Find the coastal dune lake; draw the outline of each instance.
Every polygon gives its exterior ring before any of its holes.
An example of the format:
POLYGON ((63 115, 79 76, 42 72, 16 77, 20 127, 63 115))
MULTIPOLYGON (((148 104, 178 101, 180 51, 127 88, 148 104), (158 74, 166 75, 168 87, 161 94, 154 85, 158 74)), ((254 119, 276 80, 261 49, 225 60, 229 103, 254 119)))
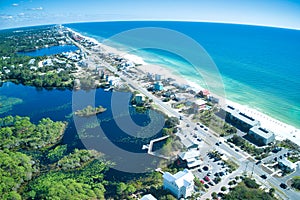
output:
POLYGON ((72 45, 58 45, 60 46, 55 46, 47 47, 33 51, 25 52, 20 52, 17 54, 24 55, 33 57, 40 56, 45 56, 59 54, 65 52, 70 52, 75 51, 80 49, 76 46, 72 45))
MULTIPOLYGON (((146 161, 148 156, 145 150, 141 150, 143 145, 149 143, 150 140, 161 136, 161 131, 149 138, 136 138, 127 134, 117 126, 111 111, 111 92, 104 92, 103 89, 97 89, 95 93, 95 107, 100 105, 107 109, 104 113, 98 114, 96 119, 99 120, 95 123, 91 123, 88 119, 90 118, 83 118, 82 123, 76 127, 72 115, 72 91, 68 90, 60 90, 56 89, 48 90, 42 90, 29 86, 17 85, 13 83, 7 82, 0 87, 0 105, 8 98, 13 98, 19 100, 14 103, 5 107, 0 107, 0 117, 4 117, 10 115, 29 116, 32 122, 36 123, 43 118, 49 117, 51 119, 55 121, 68 121, 68 126, 62 140, 62 144, 67 144, 69 149, 78 148, 85 148, 85 146, 82 142, 82 138, 89 140, 94 141, 93 137, 97 137, 98 133, 95 127, 100 126, 105 134, 104 138, 99 140, 99 143, 94 144, 93 148, 101 152, 105 152, 109 157, 109 149, 102 149, 106 147, 103 144, 109 141, 119 148, 125 151, 144 154, 146 161), (85 131, 82 135, 94 136, 89 138, 79 137, 78 129, 76 129, 82 125, 85 131)), ((148 124, 150 119, 147 112, 143 113, 137 113, 133 107, 128 104, 130 116, 137 125, 144 126, 148 124)), ((92 91, 75 91, 87 95, 92 91)), ((85 102, 80 104, 86 107, 91 102, 85 102)), ((128 93, 122 93, 120 94, 128 95, 128 93)))

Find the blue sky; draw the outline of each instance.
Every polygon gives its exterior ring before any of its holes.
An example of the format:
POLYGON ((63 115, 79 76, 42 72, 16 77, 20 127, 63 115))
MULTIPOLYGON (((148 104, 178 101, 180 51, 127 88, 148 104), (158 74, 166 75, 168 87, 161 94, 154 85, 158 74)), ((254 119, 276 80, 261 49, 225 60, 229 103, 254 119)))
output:
POLYGON ((75 22, 98 21, 142 20, 166 20, 189 21, 202 21, 234 23, 260 25, 300 29, 300 0, 146 0, 53 0, 0 0, 0 29, 25 26, 47 24, 58 24, 75 22))

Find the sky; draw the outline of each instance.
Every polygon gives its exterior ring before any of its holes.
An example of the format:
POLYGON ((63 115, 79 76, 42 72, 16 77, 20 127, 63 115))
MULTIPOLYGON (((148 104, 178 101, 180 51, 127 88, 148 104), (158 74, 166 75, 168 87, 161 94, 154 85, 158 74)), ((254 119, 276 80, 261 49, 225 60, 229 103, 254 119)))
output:
POLYGON ((60 24, 78 22, 111 21, 146 20, 157 20, 192 21, 219 22, 269 26, 296 29, 300 29, 300 0, 146 0, 53 0, 0 0, 0 29, 37 25, 52 24, 60 24))

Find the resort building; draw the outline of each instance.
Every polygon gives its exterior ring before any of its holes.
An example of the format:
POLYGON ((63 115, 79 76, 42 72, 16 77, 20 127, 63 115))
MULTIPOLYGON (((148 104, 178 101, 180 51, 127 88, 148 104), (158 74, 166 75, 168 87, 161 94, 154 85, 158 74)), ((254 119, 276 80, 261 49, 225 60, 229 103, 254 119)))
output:
POLYGON ((199 159, 200 157, 200 151, 196 150, 197 149, 193 149, 186 152, 183 152, 178 154, 180 162, 185 164, 189 169, 194 168, 198 166, 201 166, 199 165, 203 162, 199 159))
POLYGON ((248 134, 252 136, 258 141, 265 145, 266 145, 274 141, 275 139, 275 135, 274 133, 259 126, 255 126, 250 129, 248 134))
POLYGON ((149 194, 145 195, 139 200, 157 200, 153 195, 149 194))
POLYGON ((234 107, 227 105, 225 109, 226 112, 225 121, 231 124, 242 131, 248 133, 251 128, 255 126, 259 126, 260 124, 260 122, 234 108, 234 107))
POLYGON ((295 170, 297 166, 297 164, 290 161, 286 158, 281 158, 283 159, 278 160, 278 165, 280 169, 286 172, 291 172, 295 170))
POLYGON ((186 198, 192 195, 192 194, 194 190, 194 176, 188 169, 184 169, 184 170, 177 173, 173 175, 168 172, 165 172, 163 175, 163 185, 164 189, 169 190, 173 195, 179 199, 182 198, 186 198))
POLYGON ((163 89, 163 84, 160 82, 156 82, 154 85, 154 90, 157 91, 162 91, 163 89))

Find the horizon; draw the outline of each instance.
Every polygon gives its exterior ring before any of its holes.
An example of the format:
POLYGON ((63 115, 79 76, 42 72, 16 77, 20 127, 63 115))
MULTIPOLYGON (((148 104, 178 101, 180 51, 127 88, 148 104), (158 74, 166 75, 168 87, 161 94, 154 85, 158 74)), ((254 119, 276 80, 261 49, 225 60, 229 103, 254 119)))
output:
POLYGON ((268 25, 254 24, 245 24, 239 23, 225 22, 205 21, 198 21, 178 20, 107 20, 105 21, 82 21, 66 23, 55 23, 30 25, 26 26, 22 26, 0 29, 0 31, 10 30, 15 29, 21 29, 28 28, 32 27, 32 28, 36 27, 45 26, 55 26, 60 25, 65 26, 69 24, 97 23, 105 23, 124 22, 177 22, 196 23, 207 23, 216 24, 235 25, 249 26, 258 27, 270 28, 279 29, 284 29, 289 30, 300 31, 300 28, 279 27, 277 26, 268 25))
POLYGON ((232 24, 260 26, 300 30, 300 2, 293 0, 283 1, 285 0, 261 0, 243 1, 233 0, 227 1, 217 0, 213 2, 204 0, 202 1, 189 0, 182 2, 177 0, 171 1, 168 0, 161 2, 157 0, 150 2, 143 0, 137 2, 133 0, 129 0, 121 1, 117 0, 113 1, 104 0, 100 1, 88 0, 84 2, 77 0, 69 1, 47 0, 43 1, 31 0, 24 1, 20 0, 3 0, 0 4, 0 30, 15 28, 56 24, 82 23, 95 22, 136 21, 173 21, 196 22, 202 22, 232 24))

